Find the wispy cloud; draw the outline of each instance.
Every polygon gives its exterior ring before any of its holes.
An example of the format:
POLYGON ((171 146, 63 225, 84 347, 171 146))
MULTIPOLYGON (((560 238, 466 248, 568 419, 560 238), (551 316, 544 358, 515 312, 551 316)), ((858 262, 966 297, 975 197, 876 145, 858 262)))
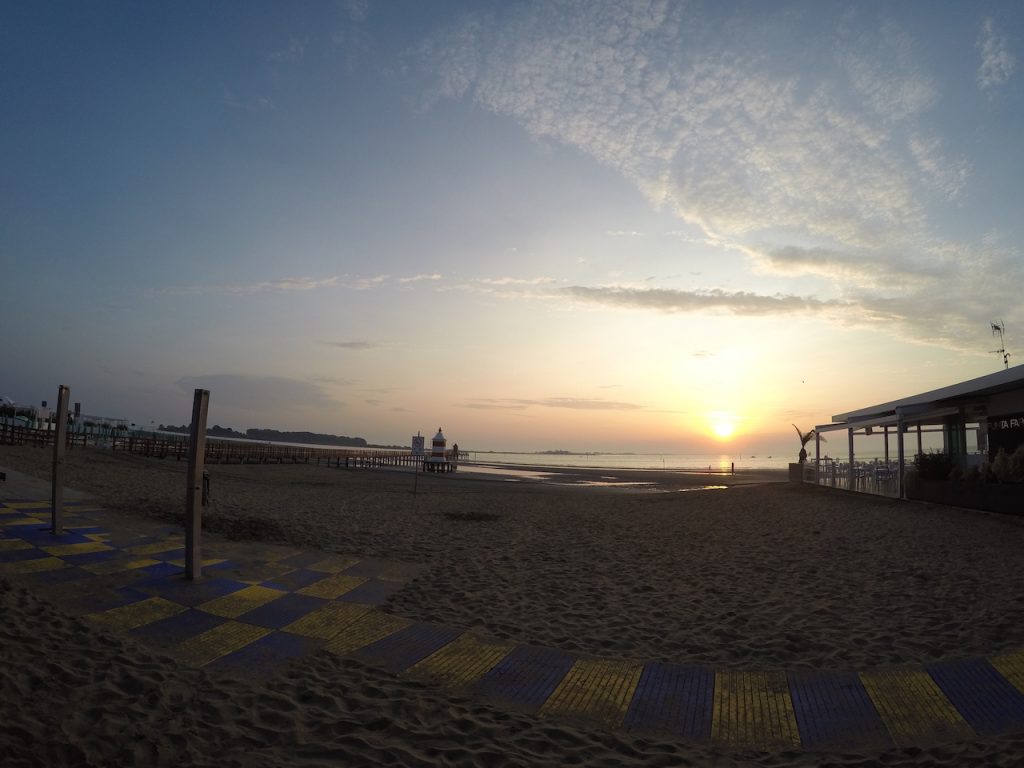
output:
POLYGON ((322 341, 321 343, 325 345, 348 350, 359 351, 374 349, 379 347, 379 345, 365 341, 322 341))
POLYGON ((934 137, 912 136, 909 141, 909 147, 926 183, 928 183, 947 199, 954 200, 959 196, 969 176, 969 166, 964 159, 949 159, 943 155, 940 140, 934 137))
POLYGON ((489 278, 481 278, 473 281, 481 285, 492 286, 508 286, 513 285, 533 286, 550 284, 555 282, 554 278, 547 277, 521 278, 507 277, 489 278))
POLYGON ((199 285, 176 288, 172 287, 164 289, 158 292, 169 294, 229 294, 238 295, 271 292, 283 292, 306 291, 336 286, 339 278, 333 276, 326 278, 289 277, 275 280, 244 284, 199 285))
POLYGON ((729 292, 718 289, 691 291, 668 289, 641 289, 625 287, 601 287, 569 286, 562 291, 566 297, 593 304, 634 309, 644 309, 675 313, 704 312, 718 310, 740 315, 758 315, 804 313, 810 310, 822 310, 844 306, 843 302, 788 295, 763 295, 747 292, 729 292))
POLYGON ((638 231, 626 230, 609 230, 605 232, 605 236, 616 237, 643 237, 643 233, 638 231))
POLYGON ((399 278, 398 282, 401 284, 405 284, 429 281, 432 282, 440 281, 442 279, 442 275, 435 273, 429 274, 421 274, 409 277, 405 277, 399 278))
POLYGON ((461 407, 486 410, 525 410, 532 407, 578 410, 625 411, 642 410, 643 406, 631 403, 598 399, 562 397, 552 397, 541 399, 492 398, 481 398, 471 399, 461 404, 461 407))
POLYGON ((390 276, 384 274, 366 278, 356 278, 350 285, 357 290, 369 290, 380 287, 390 279, 390 276))
POLYGON ((1015 70, 1016 58, 1010 50, 1007 38, 996 27, 993 18, 988 18, 983 23, 976 45, 980 53, 981 59, 977 72, 977 84, 984 91, 1003 84, 1009 80, 1015 70))
MULTIPOLYGON (((972 166, 936 137, 932 113, 944 95, 916 38, 919 30, 892 20, 884 11, 851 7, 835 13, 831 27, 817 14, 812 42, 799 23, 779 24, 776 10, 752 5, 743 14, 712 12, 699 5, 656 2, 547 2, 534 0, 497 12, 469 12, 409 55, 435 75, 432 99, 461 99, 514 120, 533 136, 560 142, 619 172, 660 208, 673 211, 689 225, 678 233, 686 240, 747 254, 756 268, 786 275, 811 275, 830 282, 819 299, 805 294, 765 295, 755 291, 640 289, 630 286, 549 286, 548 295, 623 308, 678 312, 721 311, 739 314, 780 314, 816 310, 847 324, 872 324, 883 332, 911 339, 963 339, 992 306, 1017 307, 1012 284, 992 267, 978 272, 977 265, 999 263, 1017 275, 1021 269, 983 244, 946 241, 933 204, 958 203, 968 195, 972 166), (938 325, 928 302, 947 309, 938 325), (965 295, 967 286, 989 301, 979 303, 965 295)), ((1016 64, 1005 37, 989 19, 981 30, 979 85, 988 89, 1008 81, 1016 64)))

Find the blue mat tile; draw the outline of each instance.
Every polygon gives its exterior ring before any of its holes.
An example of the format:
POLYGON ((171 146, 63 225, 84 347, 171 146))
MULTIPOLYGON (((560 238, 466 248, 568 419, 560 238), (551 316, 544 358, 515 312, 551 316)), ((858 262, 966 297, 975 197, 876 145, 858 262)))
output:
POLYGON ((162 562, 151 565, 136 570, 142 575, 155 576, 167 576, 184 573, 184 569, 180 567, 167 562, 162 562))
POLYGON ((389 597, 403 587, 403 583, 383 580, 371 579, 338 597, 340 601, 374 605, 380 605, 386 602, 389 597))
POLYGON ((1024 728, 1024 695, 984 659, 963 660, 930 663, 925 665, 925 669, 954 706, 977 733, 986 735, 1003 733, 1024 728))
POLYGON ((114 549, 108 549, 94 552, 64 555, 60 557, 67 562, 76 565, 80 565, 103 562, 120 557, 125 557, 122 551, 114 549))
POLYGON ((802 744, 805 749, 860 749, 866 746, 881 748, 893 745, 891 737, 856 672, 806 672, 789 672, 787 678, 802 744))
POLYGON ((576 657, 566 652, 552 649, 521 646, 516 648, 486 674, 473 687, 474 692, 499 703, 536 711, 542 706, 576 661, 576 657))
POLYGON ((418 623, 396 632, 353 653, 353 658, 382 667, 392 673, 402 672, 451 642, 463 632, 447 627, 418 623))
POLYGON ((0 563, 11 562, 15 562, 50 557, 49 553, 35 547, 12 550, 0 551, 0 563))
POLYGON ((284 574, 276 576, 272 579, 262 582, 262 586, 288 591, 296 591, 321 580, 325 577, 325 573, 315 571, 307 570, 303 568, 298 568, 284 574))
POLYGON ((267 628, 280 629, 328 603, 328 600, 305 595, 293 594, 288 594, 252 610, 238 617, 239 621, 267 628))
POLYGON ((131 630, 132 634, 151 639, 163 645, 171 646, 199 635, 227 621, 226 619, 191 608, 180 613, 135 629, 131 630))
POLYGON ((672 664, 661 662, 648 662, 644 668, 623 723, 627 729, 648 733, 668 733, 697 742, 706 742, 710 739, 714 685, 714 670, 705 666, 672 664))
POLYGON ((246 676, 267 677, 277 672, 284 664, 312 653, 324 645, 325 641, 281 632, 272 632, 239 650, 224 656, 210 663, 205 669, 239 672, 246 676))
POLYGON ((160 576, 138 580, 133 584, 133 588, 146 592, 151 595, 157 595, 182 605, 196 606, 213 599, 235 592, 248 586, 247 584, 233 580, 213 577, 190 580, 185 577, 183 571, 167 576, 160 576))

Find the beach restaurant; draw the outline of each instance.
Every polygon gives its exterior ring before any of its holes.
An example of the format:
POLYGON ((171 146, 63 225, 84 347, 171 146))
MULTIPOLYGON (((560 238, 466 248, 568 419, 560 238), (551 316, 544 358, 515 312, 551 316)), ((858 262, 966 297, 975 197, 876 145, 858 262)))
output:
MULTIPOLYGON (((966 477, 997 457, 1001 449, 1010 455, 1024 444, 1024 365, 1015 367, 935 390, 833 416, 831 423, 816 426, 814 460, 804 465, 803 482, 900 498, 922 498, 917 492, 924 484, 914 477, 914 487, 908 496, 908 465, 914 466, 914 457, 928 453, 946 462, 954 475, 966 477), (822 453, 824 447, 840 452, 840 458, 822 453)), ((976 506, 956 498, 928 498, 967 506, 976 506)), ((1022 498, 1020 489, 1011 487, 1018 501, 1022 498)))

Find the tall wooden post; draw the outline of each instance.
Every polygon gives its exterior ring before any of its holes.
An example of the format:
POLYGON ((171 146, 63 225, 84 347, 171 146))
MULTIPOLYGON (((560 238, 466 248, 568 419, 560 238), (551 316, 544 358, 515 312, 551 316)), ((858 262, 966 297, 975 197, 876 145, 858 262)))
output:
POLYGON ((186 578, 190 580, 201 578, 201 541, 203 494, 203 476, 206 438, 206 427, 209 397, 209 390, 195 389, 190 436, 187 479, 188 485, 185 527, 185 558, 186 578))
POLYGON ((52 531, 55 536, 63 533, 64 468, 66 447, 69 394, 69 387, 60 384, 58 392, 57 410, 54 441, 51 492, 51 510, 52 531))

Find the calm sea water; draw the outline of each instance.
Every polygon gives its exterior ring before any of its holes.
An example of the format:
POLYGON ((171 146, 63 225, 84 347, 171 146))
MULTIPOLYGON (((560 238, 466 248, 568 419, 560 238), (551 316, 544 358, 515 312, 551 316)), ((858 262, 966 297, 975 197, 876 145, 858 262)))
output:
POLYGON ((470 462, 531 466, 587 468, 691 470, 727 471, 734 465, 737 470, 766 469, 786 469, 794 457, 720 454, 646 454, 626 453, 562 454, 468 451, 470 462))

